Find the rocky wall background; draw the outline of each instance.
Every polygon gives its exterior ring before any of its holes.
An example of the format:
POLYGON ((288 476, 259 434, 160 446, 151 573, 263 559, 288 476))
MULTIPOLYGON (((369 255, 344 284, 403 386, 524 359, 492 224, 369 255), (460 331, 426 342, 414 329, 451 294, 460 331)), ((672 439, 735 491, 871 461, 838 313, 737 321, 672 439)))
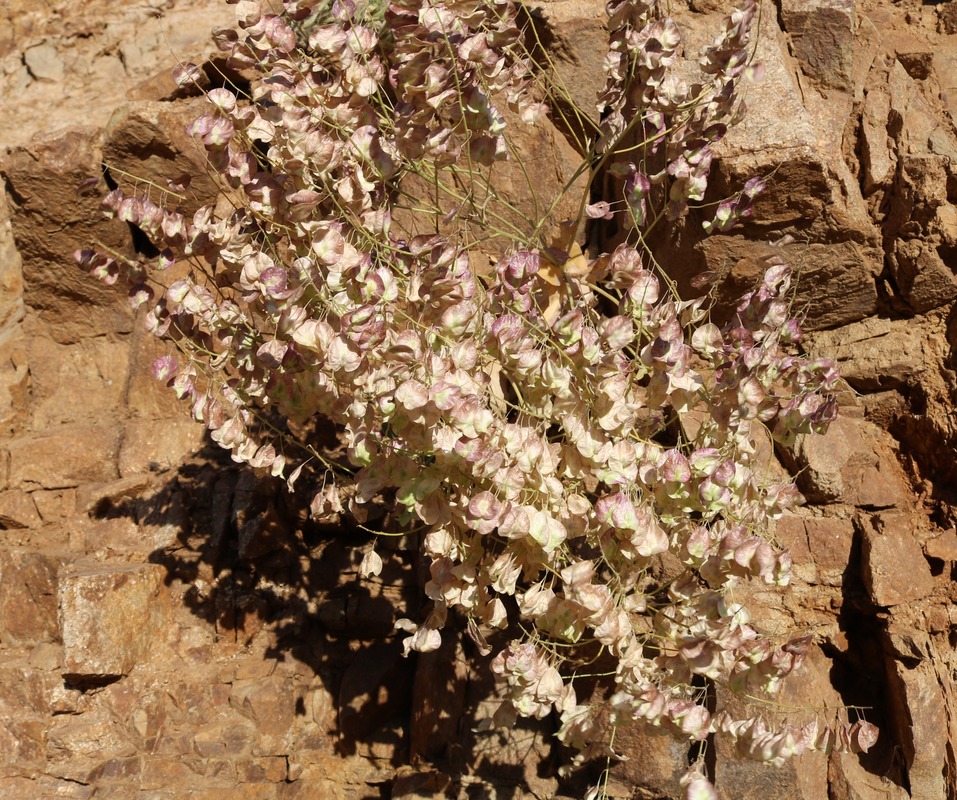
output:
MULTIPOLYGON (((74 269, 70 253, 96 240, 124 253, 149 252, 150 244, 125 224, 98 219, 98 190, 77 195, 76 186, 103 168, 116 183, 202 173, 200 158, 181 130, 196 114, 197 98, 179 97, 168 71, 177 58, 204 63, 211 82, 243 78, 222 74, 207 31, 231 22, 232 9, 217 0, 60 0, 43 4, 9 0, 0 9, 0 634, 0 795, 7 798, 283 798, 550 798, 582 790, 556 776, 567 756, 552 746, 550 720, 505 734, 476 732, 494 691, 475 652, 450 637, 439 653, 403 660, 392 620, 417 613, 420 577, 409 543, 399 539, 379 579, 359 581, 362 531, 320 529, 278 486, 257 481, 211 449, 169 392, 148 378, 148 364, 160 352, 130 316, 125 299, 74 269)), ((794 552, 796 580, 789 592, 766 597, 766 625, 814 631, 819 644, 774 713, 797 707, 865 706, 882 731, 878 746, 866 757, 811 754, 780 770, 745 763, 718 749, 713 764, 721 797, 816 800, 957 798, 957 414, 957 0, 765 0, 758 48, 766 78, 748 91, 749 117, 723 144, 715 180, 720 191, 759 173, 773 176, 751 220, 730 234, 701 241, 691 223, 658 245, 681 280, 705 268, 718 273, 728 298, 754 278, 769 239, 791 234, 786 254, 797 269, 814 351, 840 361, 846 382, 841 417, 826 436, 803 441, 792 459, 768 453, 768 470, 794 473, 809 505, 779 524, 775 535, 794 552)), ((594 0, 555 0, 531 5, 553 48, 552 57, 586 103, 601 82, 603 4, 594 0)), ((630 757, 614 769, 609 792, 619 798, 674 798, 689 754, 666 737, 636 728, 618 743, 630 757)), ((577 157, 558 131, 546 126, 535 133, 533 167, 544 191, 577 157)), ((726 0, 673 0, 691 46, 710 35, 726 0)), ((212 189, 200 176, 190 188, 198 203, 212 189)))

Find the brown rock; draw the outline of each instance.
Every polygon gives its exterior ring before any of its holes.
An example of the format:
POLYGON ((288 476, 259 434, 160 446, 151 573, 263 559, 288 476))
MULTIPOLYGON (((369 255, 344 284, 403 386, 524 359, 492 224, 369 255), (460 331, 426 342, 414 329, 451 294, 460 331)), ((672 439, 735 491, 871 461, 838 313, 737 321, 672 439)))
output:
POLYGON ((56 83, 62 82, 64 75, 64 65, 57 52, 56 46, 51 43, 45 43, 26 48, 23 56, 25 64, 31 75, 34 79, 56 83))
POLYGON ((118 457, 118 472, 124 479, 174 468, 202 448, 205 434, 204 426, 189 419, 185 407, 183 417, 176 419, 154 420, 133 420, 126 425, 118 457))
MULTIPOLYGON (((888 90, 891 106, 889 118, 889 131, 897 141, 899 153, 919 156, 929 154, 935 154, 952 158, 957 154, 957 141, 952 126, 942 119, 938 111, 926 98, 918 85, 900 62, 895 60, 889 69, 888 90)), ((952 80, 944 71, 943 76, 946 83, 952 80)))
POLYGON ((132 419, 141 419, 154 421, 160 419, 176 419, 181 421, 190 417, 189 403, 177 399, 175 392, 163 383, 152 377, 152 363, 158 358, 170 354, 171 350, 167 343, 162 342, 139 325, 131 336, 130 349, 130 371, 127 392, 128 413, 132 419))
POLYGON ((863 108, 861 122, 861 150, 863 174, 863 190, 865 194, 870 194, 880 187, 888 184, 892 178, 896 160, 888 133, 888 127, 890 111, 890 98, 884 86, 879 84, 868 88, 863 108))
POLYGON ((62 777, 88 782, 88 776, 103 762, 112 758, 126 758, 135 755, 135 749, 126 736, 122 725, 104 709, 93 709, 82 714, 59 716, 52 721, 47 732, 47 749, 50 760, 58 763, 56 772, 62 777))
POLYGON ((885 652, 894 658, 910 662, 923 660, 931 655, 930 638, 925 632, 891 620, 883 634, 883 647, 885 652))
POLYGON ((957 529, 950 529, 927 541, 924 545, 924 551, 927 556, 933 558, 948 562, 957 562, 957 529))
MULTIPOLYGON (((724 737, 714 736, 715 758, 715 784, 720 800, 737 800, 741 798, 763 798, 767 800, 816 800, 827 797, 827 759, 823 753, 810 752, 787 762, 779 768, 772 768, 740 756, 724 737)), ((818 647, 812 647, 798 673, 785 680, 772 701, 793 710, 786 717, 782 715, 769 718, 774 721, 802 724, 814 717, 816 708, 839 706, 842 701, 836 690, 831 686, 830 675, 833 664, 818 647)), ((755 714, 760 707, 749 706, 743 699, 732 695, 723 688, 717 688, 717 707, 743 717, 755 714)))
POLYGON ((66 559, 65 555, 34 552, 22 549, 1 549, 0 554, 0 641, 8 645, 16 644, 29 645, 56 640, 60 637, 57 622, 57 572, 66 559))
POLYGON ((883 432, 867 421, 840 415, 831 425, 825 434, 799 436, 792 454, 784 453, 785 458, 793 460, 795 469, 800 471, 797 482, 809 502, 824 503, 840 501, 863 507, 885 508, 908 502, 909 496, 901 470, 883 432))
POLYGON ((20 255, 15 245, 11 223, 11 212, 6 192, 0 190, 0 331, 10 330, 20 322, 24 316, 22 267, 20 255))
POLYGON ((891 512, 883 512, 863 518, 862 575, 865 586, 874 604, 880 606, 892 606, 921 599, 933 591, 933 582, 928 564, 916 540, 908 515, 891 512))
POLYGON ((288 752, 291 745, 288 739, 293 725, 297 704, 300 700, 290 676, 274 675, 264 679, 233 682, 229 704, 255 723, 256 735, 253 753, 258 756, 276 756, 288 752))
POLYGON ((892 320, 880 317, 872 317, 837 329, 812 333, 807 338, 807 346, 815 355, 836 361, 842 377, 856 389, 869 392, 885 388, 896 387, 919 378, 927 367, 925 361, 926 341, 931 332, 915 320, 892 320))
POLYGON ((611 797, 624 798, 647 796, 680 797, 683 793, 679 780, 687 769, 688 744, 667 732, 639 721, 620 726, 615 741, 616 751, 626 756, 627 760, 612 765, 608 783, 608 790, 611 797))
POLYGON ((594 123, 598 121, 597 102, 605 87, 604 59, 608 48, 607 15, 602 0, 557 0, 536 8, 532 16, 541 26, 539 36, 547 52, 538 56, 539 60, 546 61, 559 92, 568 96, 571 101, 570 105, 563 104, 551 114, 551 119, 562 129, 566 128, 576 136, 589 129, 576 121, 571 105, 594 123))
POLYGON ((886 37, 886 44, 910 76, 916 80, 924 80, 931 76, 934 57, 934 47, 907 29, 890 32, 886 37))
MULTIPOLYGON (((107 125, 103 157, 112 177, 125 192, 143 191, 146 186, 155 185, 154 193, 161 197, 161 190, 166 189, 170 181, 177 183, 184 174, 192 178, 181 208, 190 215, 200 206, 214 202, 217 194, 217 186, 207 167, 205 150, 199 142, 186 134, 185 128, 209 109, 204 97, 173 103, 144 101, 132 103, 117 109, 107 125)), ((171 196, 167 200, 174 205, 179 202, 171 196)))
MULTIPOLYGON (((0 720, 0 758, 5 762, 17 772, 35 770, 43 765, 45 759, 44 744, 46 729, 45 721, 34 719, 12 720, 0 720)), ((31 782, 34 793, 37 788, 35 783, 31 782)), ((36 797, 36 793, 22 797, 36 797)))
POLYGON ((957 276, 952 268, 945 263, 933 243, 917 239, 896 240, 889 262, 896 284, 906 302, 916 313, 924 313, 935 308, 945 305, 957 297, 957 276))
POLYGON ((804 72, 825 86, 846 91, 852 91, 853 46, 856 27, 855 0, 781 0, 781 16, 785 30, 790 34, 794 53, 798 59, 804 72))
POLYGON ((395 800, 427 800, 444 795, 445 790, 450 786, 452 780, 449 776, 435 770, 418 770, 408 767, 400 767, 393 784, 391 797, 395 800))
MULTIPOLYGON (((706 269, 720 276, 718 288, 722 304, 731 301, 752 288, 766 267, 759 259, 773 253, 780 255, 798 273, 797 286, 801 304, 807 308, 805 328, 811 330, 849 324, 873 314, 877 307, 876 277, 882 269, 883 255, 876 247, 851 241, 836 242, 831 244, 798 242, 773 247, 768 243, 737 235, 708 237, 697 248, 703 257, 706 269)), ((784 173, 775 177, 781 183, 772 191, 782 195, 791 190, 797 193, 808 191, 807 187, 789 186, 789 178, 799 180, 796 175, 784 173)))
POLYGON ((76 510, 76 489, 72 488, 54 490, 37 490, 31 494, 39 514, 44 523, 54 522, 74 514, 76 510))
POLYGON ((954 22, 952 30, 946 31, 951 35, 939 38, 934 56, 934 70, 940 83, 941 92, 940 94, 943 105, 952 122, 957 123, 957 34, 957 12, 953 3, 949 3, 945 6, 940 7, 942 13, 949 13, 954 22))
POLYGON ((817 568, 817 572, 820 583, 832 586, 839 586, 843 584, 845 574, 852 566, 850 562, 855 530, 852 520, 829 517, 810 517, 805 519, 805 523, 809 548, 817 568))
POLYGON ((814 517, 788 513, 776 522, 775 536, 790 552, 794 561, 792 571, 797 578, 808 583, 830 586, 842 586, 845 572, 850 568, 851 553, 855 531, 852 520, 835 517, 814 517))
POLYGON ((774 535, 777 541, 790 553, 793 560, 792 575, 799 580, 809 583, 817 583, 817 570, 808 543, 807 531, 805 525, 806 517, 795 514, 786 514, 775 522, 774 535))
POLYGON ((854 754, 840 753, 835 750, 830 755, 828 763, 828 800, 909 800, 913 796, 887 775, 876 775, 866 769, 861 763, 861 756, 854 754))
POLYGON ((22 259, 25 304, 38 311, 49 335, 61 342, 72 342, 83 336, 129 331, 131 326, 131 315, 122 286, 107 287, 77 268, 71 259, 75 250, 98 241, 105 247, 124 255, 132 255, 128 226, 123 222, 105 220, 99 213, 100 198, 97 193, 77 195, 76 187, 91 177, 100 176, 102 160, 101 134, 94 129, 78 128, 57 137, 53 136, 38 140, 28 147, 15 150, 0 168, 7 181, 13 204, 12 228, 16 245, 22 259))
POLYGON ((485 216, 486 210, 501 217, 492 224, 493 234, 486 228, 479 237, 484 239, 482 250, 471 253, 473 269, 487 275, 491 264, 517 239, 530 236, 537 228, 546 245, 565 234, 561 223, 578 218, 580 197, 587 191, 587 175, 581 175, 567 192, 562 190, 581 164, 581 156, 549 119, 540 120, 534 126, 524 123, 502 103, 500 109, 508 125, 510 142, 516 152, 524 154, 522 159, 510 159, 496 164, 493 173, 497 198, 489 199, 485 175, 480 171, 474 177, 459 168, 447 168, 439 172, 438 183, 411 174, 404 180, 402 191, 415 198, 417 209, 400 208, 393 213, 393 233, 405 237, 418 234, 454 232, 462 221, 444 222, 443 216, 461 205, 462 200, 450 195, 440 187, 463 186, 477 216, 485 216), (548 216, 540 227, 536 221, 548 216), (554 201, 556 206, 546 215, 554 201))
POLYGON ((939 21, 939 29, 941 33, 953 35, 957 33, 957 6, 952 1, 939 6, 937 9, 939 21))
POLYGON ((378 758, 397 758, 403 751, 402 733, 396 723, 400 715, 405 720, 413 677, 410 663, 401 657, 401 646, 397 642, 375 642, 371 646, 360 648, 343 676, 338 699, 340 741, 343 747, 361 754, 378 758))
POLYGON ((94 424, 115 419, 123 405, 129 370, 129 347, 124 338, 94 337, 69 345, 57 343, 31 323, 27 356, 30 364, 33 426, 37 430, 48 430, 57 425, 82 421, 94 424))
POLYGON ((444 636, 440 648, 430 653, 419 654, 412 692, 412 721, 410 729, 410 750, 413 763, 418 759, 435 762, 447 757, 449 747, 455 742, 464 711, 465 692, 468 675, 468 667, 459 636, 444 636))
POLYGON ((897 739, 902 748, 911 795, 915 798, 941 798, 946 796, 945 774, 948 770, 948 736, 949 730, 946 707, 936 671, 931 662, 923 661, 912 667, 905 666, 901 661, 887 660, 889 712, 897 739))
POLYGON ((8 445, 10 456, 10 480, 12 486, 54 489, 74 487, 85 482, 104 483, 118 478, 116 463, 120 432, 114 425, 104 427, 62 426, 53 434, 17 437, 8 445))
POLYGON ((77 493, 77 508, 88 514, 95 514, 98 510, 116 506, 123 502, 142 494, 149 486, 148 478, 144 476, 137 476, 129 478, 125 478, 105 484, 89 484, 80 488, 77 493))
POLYGON ((128 566, 96 567, 74 571, 61 576, 59 587, 59 619, 64 648, 64 673, 70 679, 113 678, 128 674, 135 665, 149 658, 152 640, 163 633, 163 601, 161 596, 164 570, 157 565, 143 564, 128 566))
POLYGON ((6 529, 17 528, 28 528, 35 527, 42 523, 31 493, 16 489, 0 492, 0 526, 6 529))

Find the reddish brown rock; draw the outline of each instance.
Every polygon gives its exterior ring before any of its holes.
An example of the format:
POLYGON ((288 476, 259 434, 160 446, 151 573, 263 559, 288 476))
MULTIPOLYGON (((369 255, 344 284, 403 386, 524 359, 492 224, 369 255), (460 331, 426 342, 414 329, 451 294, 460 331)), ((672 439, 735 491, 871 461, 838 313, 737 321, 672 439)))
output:
POLYGON ((877 606, 892 606, 925 598, 933 589, 933 582, 928 564, 914 535, 910 516, 889 511, 863 518, 862 559, 862 577, 871 599, 877 606))
POLYGON ((6 179, 13 204, 12 228, 17 248, 22 259, 25 304, 38 311, 49 335, 61 342, 74 342, 84 336, 130 331, 131 316, 122 286, 107 287, 80 270, 72 263, 75 249, 91 246, 94 240, 122 255, 132 255, 129 229, 124 222, 104 220, 99 211, 100 199, 98 193, 77 195, 77 187, 86 180, 100 175, 102 160, 102 134, 96 129, 78 128, 62 135, 38 140, 28 147, 16 150, 5 160, 0 170, 6 179))
POLYGON ((957 562, 957 529, 950 529, 933 538, 929 539, 924 545, 924 551, 927 556, 933 558, 948 562, 957 562))
POLYGON ((54 433, 19 437, 8 444, 10 456, 10 479, 12 487, 57 489, 74 487, 82 483, 104 483, 118 478, 116 461, 121 431, 115 426, 71 426, 59 427, 54 433))
POLYGON ((804 519, 809 548, 816 566, 820 583, 833 586, 843 585, 845 574, 850 570, 854 570, 857 566, 851 563, 851 555, 855 533, 852 520, 832 517, 814 517, 804 519))
POLYGON ((793 452, 783 453, 798 472, 798 484, 808 500, 814 503, 824 503, 840 501, 863 507, 886 508, 906 503, 909 495, 904 478, 889 439, 872 423, 840 414, 823 435, 799 436, 793 452))
POLYGON ((825 86, 846 91, 852 90, 853 46, 856 29, 855 0, 783 0, 781 6, 781 17, 786 31, 790 35, 794 50, 804 72, 825 86))
POLYGON ((217 187, 207 168, 205 151, 200 143, 185 132, 186 127, 208 109, 204 97, 175 103, 141 101, 117 108, 107 126, 104 147, 104 160, 114 180, 126 192, 141 191, 152 184, 155 196, 162 197, 162 190, 168 188, 170 183, 180 183, 183 176, 189 176, 189 185, 182 200, 170 195, 165 200, 176 207, 180 204, 186 213, 192 214, 199 206, 215 202, 217 187))
POLYGON ((68 557, 62 554, 48 554, 18 548, 14 549, 0 549, 0 641, 5 645, 31 645, 58 640, 59 636, 57 621, 57 572, 68 557))
POLYGON ((16 489, 0 492, 0 524, 7 529, 25 528, 36 527, 42 522, 31 493, 16 489))
POLYGON ((949 730, 947 712, 937 672, 931 662, 923 661, 914 666, 907 666, 899 660, 887 661, 889 709, 897 740, 901 744, 912 798, 941 798, 947 796, 945 776, 949 768, 948 737, 949 730))
POLYGON ((64 674, 74 679, 98 679, 118 677, 128 674, 134 666, 150 658, 151 644, 163 637, 164 611, 162 594, 163 570, 159 565, 143 565, 95 567, 73 571, 61 576, 59 586, 59 615, 61 634, 64 646, 64 674))
POLYGON ((808 347, 816 356, 833 359, 837 364, 842 377, 858 390, 872 392, 879 389, 899 386, 918 379, 928 367, 926 360, 926 346, 928 338, 934 334, 931 328, 913 320, 893 320, 881 317, 873 317, 833 330, 815 332, 808 337, 808 347))

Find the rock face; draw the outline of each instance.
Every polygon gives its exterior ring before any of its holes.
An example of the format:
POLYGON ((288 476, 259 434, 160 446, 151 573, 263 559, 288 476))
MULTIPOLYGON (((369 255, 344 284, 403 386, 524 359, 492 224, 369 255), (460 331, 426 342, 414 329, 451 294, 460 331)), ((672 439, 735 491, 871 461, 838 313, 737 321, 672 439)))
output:
MULTIPOLYGON (((183 128, 201 106, 168 78, 175 57, 217 67, 209 30, 232 23, 232 9, 218 0, 83 0, 46 3, 6 0, 0 9, 0 310, 0 797, 12 798, 351 800, 370 797, 581 797, 589 775, 561 782, 553 719, 524 723, 509 733, 483 732, 478 725, 496 706, 486 660, 450 636, 439 653, 406 661, 392 629, 396 616, 417 618, 422 591, 415 548, 403 540, 378 545, 385 564, 379 577, 360 580, 357 566, 370 542, 355 531, 316 531, 280 485, 256 481, 204 445, 203 431, 148 373, 161 348, 135 324, 124 295, 75 271, 69 255, 94 241, 132 258, 149 246, 124 223, 98 218, 99 195, 107 183, 147 178, 157 184, 194 172, 191 203, 211 201, 215 190, 183 128), (77 194, 77 185, 100 176, 99 186, 77 194)), ((808 630, 816 635, 807 666, 780 698, 784 709, 863 708, 882 731, 868 756, 811 754, 777 772, 752 764, 718 743, 712 769, 720 798, 875 799, 957 797, 957 658, 955 654, 957 534, 957 377, 957 3, 881 0, 782 0, 762 14, 758 50, 765 80, 748 87, 749 115, 723 140, 713 169, 712 200, 759 174, 769 181, 752 218, 726 235, 702 238, 695 213, 657 244, 660 258, 682 289, 704 268, 715 273, 722 302, 749 288, 774 240, 800 275, 794 303, 806 311, 809 351, 837 360, 843 374, 842 415, 825 436, 802 438, 792 456, 763 445, 769 476, 794 475, 809 504, 779 520, 773 535, 794 554, 794 583, 785 594, 750 586, 769 630, 808 630)), ((554 193, 574 171, 582 131, 595 120, 592 96, 604 83, 604 2, 553 0, 527 10, 555 71, 585 113, 578 121, 556 115, 524 140, 526 174, 510 163, 508 197, 518 207, 554 193)), ((689 751, 660 732, 633 725, 615 743, 628 760, 613 766, 607 784, 611 798, 679 798, 689 751)), ((685 28, 688 51, 709 42, 729 3, 722 0, 671 3, 685 28)), ((577 209, 561 205, 553 222, 577 209)))

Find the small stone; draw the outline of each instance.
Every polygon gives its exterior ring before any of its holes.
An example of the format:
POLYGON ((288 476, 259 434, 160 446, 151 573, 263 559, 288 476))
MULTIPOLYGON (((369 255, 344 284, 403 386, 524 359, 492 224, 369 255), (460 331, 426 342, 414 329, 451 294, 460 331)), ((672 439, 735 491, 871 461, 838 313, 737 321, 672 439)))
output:
POLYGON ((64 65, 58 54, 55 45, 45 43, 28 48, 23 55, 24 61, 30 73, 36 80, 47 81, 55 83, 62 83, 64 76, 64 65))
POLYGON ((448 775, 434 770, 419 770, 408 767, 400 767, 393 784, 391 796, 394 800, 424 800, 441 796, 450 785, 451 779, 448 775))
POLYGON ((957 562, 957 529, 951 529, 928 541, 924 545, 924 551, 927 556, 947 562, 957 562))
POLYGON ((937 7, 938 15, 938 26, 939 32, 950 35, 957 34, 957 3, 949 2, 937 7))
POLYGON ((887 607, 921 599, 933 591, 933 579, 927 562, 915 537, 909 517, 903 513, 881 512, 863 520, 864 531, 862 552, 863 580, 871 599, 875 605, 887 607))
POLYGON ((64 674, 69 679, 94 679, 115 678, 127 675, 135 665, 148 658, 152 638, 162 627, 162 604, 161 592, 164 570, 158 565, 142 564, 129 566, 95 567, 61 575, 59 587, 59 616, 64 649, 64 674))

